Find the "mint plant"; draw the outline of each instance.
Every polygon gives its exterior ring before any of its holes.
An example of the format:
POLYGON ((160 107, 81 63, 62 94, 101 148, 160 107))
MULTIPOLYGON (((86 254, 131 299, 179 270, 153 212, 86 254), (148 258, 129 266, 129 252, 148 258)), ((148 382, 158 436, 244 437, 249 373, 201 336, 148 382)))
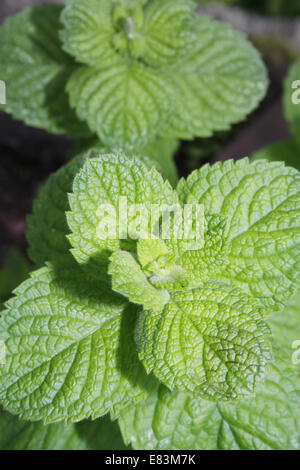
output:
MULTIPOLYGON (((53 175, 43 188, 30 221, 29 240, 33 241, 31 252, 36 260, 49 259, 51 263, 37 271, 15 291, 15 295, 7 304, 1 321, 0 334, 7 347, 7 361, 0 375, 0 399, 4 408, 24 419, 49 423, 64 420, 70 423, 91 417, 96 418, 109 412, 113 418, 119 417, 124 437, 135 446, 142 446, 127 434, 124 422, 131 407, 140 407, 157 396, 157 386, 183 401, 195 399, 200 406, 214 407, 216 402, 239 407, 242 399, 254 395, 258 381, 261 390, 265 391, 264 373, 271 356, 270 333, 267 313, 281 309, 298 286, 299 264, 299 172, 280 163, 261 161, 251 163, 246 158, 236 163, 229 161, 197 170, 186 180, 181 179, 175 192, 154 168, 148 169, 140 160, 118 155, 100 155, 95 151, 87 157, 79 156, 53 175), (143 203, 199 201, 205 206, 206 220, 204 247, 192 252, 181 250, 181 240, 102 240, 96 237, 99 218, 97 208, 104 203, 116 204, 121 194, 133 202, 143 203), (71 210, 67 211, 68 228, 64 215, 72 176, 75 176, 69 198, 71 210), (53 236, 36 250, 41 231, 53 236), (41 206, 48 215, 47 220, 40 218, 41 206), (71 254, 66 236, 70 229, 71 254), (62 192, 53 191, 54 181, 62 192), (141 309, 135 303, 147 306, 141 309)), ((200 434, 197 446, 205 447, 200 434)), ((170 435, 174 435, 174 428, 169 426, 170 435)), ((174 410, 179 408, 175 399, 174 410)))
POLYGON ((0 61, 0 76, 7 84, 7 104, 1 108, 31 125, 56 133, 66 133, 75 137, 85 137, 96 134, 107 148, 140 148, 158 136, 186 138, 210 136, 213 131, 227 129, 234 123, 243 119, 254 109, 265 94, 267 82, 265 69, 258 53, 241 33, 232 30, 228 25, 197 16, 193 11, 196 4, 189 0, 112 0, 67 0, 64 6, 52 5, 30 8, 8 19, 0 30, 0 41, 3 46, 0 61))
POLYGON ((5 363, 0 366, 0 448, 124 448, 119 435, 135 449, 232 449, 299 448, 300 375, 289 356, 291 334, 298 334, 297 311, 290 302, 299 289, 300 243, 300 171, 264 154, 268 159, 229 161, 204 166, 177 182, 172 158, 179 139, 210 135, 246 117, 263 97, 267 86, 266 72, 259 55, 240 33, 235 32, 228 26, 194 14, 194 1, 122 0, 66 0, 65 6, 49 5, 28 9, 9 19, 0 30, 0 39, 7 49, 0 57, 0 76, 9 84, 6 110, 16 118, 55 133, 66 133, 80 139, 74 157, 47 180, 39 193, 28 221, 29 254, 35 266, 29 278, 19 285, 1 313, 0 338, 6 349, 5 363), (189 226, 188 233, 195 236, 187 241, 179 230, 178 217, 188 208, 192 212, 184 221, 189 226), (160 211, 154 225, 146 216, 154 207, 160 211), (199 209, 203 219, 199 226, 192 213, 199 209), (1 433, 1 423, 8 430, 5 439, 1 433), (166 220, 170 232, 165 236, 163 224, 166 220), (99 440, 104 432, 108 441, 99 440))

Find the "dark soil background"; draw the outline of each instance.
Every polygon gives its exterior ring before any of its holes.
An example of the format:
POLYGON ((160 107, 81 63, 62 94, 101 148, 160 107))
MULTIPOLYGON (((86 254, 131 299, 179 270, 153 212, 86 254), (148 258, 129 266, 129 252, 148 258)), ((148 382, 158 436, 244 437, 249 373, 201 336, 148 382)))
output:
MULTIPOLYGON (((297 19, 281 24, 281 20, 265 17, 254 17, 248 11, 231 9, 223 5, 218 5, 215 10, 202 10, 206 6, 200 5, 200 13, 207 13, 230 22, 249 33, 259 24, 262 30, 268 32, 267 37, 260 37, 255 30, 251 38, 262 52, 269 71, 270 85, 268 94, 261 106, 243 123, 236 126, 228 133, 219 133, 211 139, 197 140, 193 143, 183 142, 176 157, 179 173, 185 175, 194 168, 198 167, 205 161, 214 161, 229 158, 239 158, 248 155, 266 145, 289 137, 289 132, 283 116, 282 107, 282 83, 290 63, 298 53, 296 41, 289 41, 292 31, 297 32, 297 19)), ((26 215, 31 212, 33 198, 42 182, 66 161, 68 151, 72 143, 67 137, 50 135, 43 131, 25 126, 21 123, 13 120, 6 114, 0 112, 0 261, 12 246, 17 246, 26 254, 26 242, 24 234, 26 226, 26 215)), ((44 3, 40 0, 0 0, 0 24, 10 15, 21 9, 26 5, 34 5, 44 3)), ((56 4, 60 0, 51 0, 56 4)))

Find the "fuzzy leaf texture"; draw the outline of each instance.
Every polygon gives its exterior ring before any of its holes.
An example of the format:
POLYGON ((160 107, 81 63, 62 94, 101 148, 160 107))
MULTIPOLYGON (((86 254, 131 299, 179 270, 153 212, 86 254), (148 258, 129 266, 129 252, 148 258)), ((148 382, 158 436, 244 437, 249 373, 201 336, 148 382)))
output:
POLYGON ((285 116, 288 122, 289 122, 290 128, 299 146, 300 146, 300 60, 297 60, 291 67, 286 78, 284 86, 284 106, 285 116))
POLYGON ((131 254, 125 251, 115 251, 110 259, 110 264, 108 272, 112 275, 112 286, 114 290, 129 298, 130 301, 139 304, 143 304, 145 308, 152 308, 160 314, 162 309, 169 299, 169 295, 167 291, 157 290, 151 285, 141 267, 131 254))
POLYGON ((234 31, 229 25, 213 21, 207 17, 195 18, 194 24, 195 46, 178 65, 171 67, 169 72, 173 78, 175 95, 176 93, 174 110, 163 132, 164 136, 176 136, 182 139, 191 139, 197 136, 202 137, 209 137, 216 131, 228 130, 233 124, 244 120, 247 115, 256 108, 265 95, 268 82, 265 69, 258 52, 251 45, 240 32, 234 31))
POLYGON ((114 423, 106 416, 93 422, 86 420, 78 424, 68 425, 61 423, 48 425, 46 426, 41 423, 33 423, 20 420, 16 417, 4 411, 0 411, 0 450, 104 450, 111 449, 126 450, 117 423, 114 423))
MULTIPOLYGON (((26 237, 29 244, 29 255, 33 262, 39 267, 43 266, 45 262, 50 261, 61 265, 68 266, 73 264, 74 260, 70 252, 70 244, 67 238, 69 231, 65 213, 69 208, 68 193, 71 192, 74 178, 84 163, 87 158, 92 158, 101 154, 105 150, 99 142, 92 141, 87 144, 79 144, 72 160, 50 176, 42 186, 33 204, 33 213, 27 217, 28 229, 26 233, 26 237)), ((144 148, 144 156, 139 157, 147 167, 151 168, 154 164, 160 168, 159 159, 156 164, 155 158, 161 156, 165 150, 167 159, 162 162, 165 169, 164 174, 169 175, 175 186, 178 178, 171 162, 172 156, 177 144, 175 141, 164 140, 160 140, 144 148)), ((107 281, 107 273, 104 269, 102 279, 107 281)), ((10 294, 12 289, 7 293, 10 294)))
POLYGON ((15 119, 23 120, 26 124, 44 129, 52 133, 59 134, 67 133, 72 136, 87 136, 92 135, 85 123, 79 121, 69 104, 69 100, 65 88, 67 82, 75 67, 73 60, 62 51, 58 35, 60 26, 59 19, 62 7, 58 5, 47 4, 39 7, 26 8, 20 13, 7 19, 0 29, 1 52, 0 57, 0 78, 6 83, 6 104, 0 106, 1 110, 10 113, 15 119))
POLYGON ((202 288, 171 293, 171 298, 162 311, 144 310, 139 319, 137 337, 140 357, 148 373, 152 371, 157 378, 172 390, 176 388, 183 391, 189 391, 213 400, 232 400, 254 392, 256 384, 264 373, 266 364, 270 358, 269 346, 266 340, 268 328, 261 320, 258 306, 252 303, 252 299, 226 286, 209 284, 202 288))
POLYGON ((61 33, 63 48, 81 63, 70 79, 67 86, 71 104, 80 119, 86 122, 106 146, 124 148, 142 148, 155 136, 187 138, 211 136, 214 131, 229 129, 232 124, 244 119, 258 104, 265 95, 267 84, 266 70, 258 53, 241 33, 232 30, 230 26, 199 17, 194 11, 195 2, 187 0, 151 0, 143 5, 139 2, 125 2, 124 6, 110 0, 69 0, 61 16, 64 27, 61 33))
MULTIPOLYGON (((114 227, 113 222, 118 222, 124 211, 119 209, 120 197, 127 198, 128 207, 133 204, 144 204, 146 208, 153 204, 176 204, 178 198, 176 193, 168 182, 164 182, 160 174, 153 167, 150 171, 139 159, 126 157, 122 155, 102 155, 87 161, 74 180, 73 191, 69 198, 71 209, 67 216, 69 226, 72 232, 70 239, 73 248, 72 252, 78 262, 89 267, 90 272, 97 276, 112 252, 121 249, 134 252, 136 243, 126 233, 122 239, 119 238, 119 224, 116 225, 116 233, 99 235, 99 224, 103 222, 103 226, 114 227), (105 222, 105 213, 100 209, 107 204, 111 205, 116 211, 116 219, 105 222)), ((128 217, 128 226, 136 220, 133 214, 132 217, 128 217)))
POLYGON ((67 87, 70 97, 71 106, 75 108, 78 116, 82 121, 86 121, 93 132, 97 133, 100 139, 109 147, 116 146, 120 148, 129 147, 139 148, 157 135, 162 124, 168 118, 171 107, 171 96, 168 90, 172 85, 169 79, 163 74, 136 61, 130 64, 126 63, 117 64, 103 69, 99 67, 82 67, 75 71, 68 83, 67 87))
POLYGON ((178 190, 182 203, 196 202, 203 204, 207 213, 216 213, 224 216, 226 223, 223 237, 229 262, 225 266, 219 265, 219 271, 213 274, 216 279, 236 285, 262 303, 267 312, 283 308, 287 299, 296 291, 299 280, 300 262, 300 175, 298 171, 279 162, 270 163, 263 160, 251 163, 245 158, 235 163, 231 160, 211 166, 207 165, 192 173, 187 179, 179 181, 178 190))
POLYGON ((71 201, 72 212, 68 216, 72 232, 71 239, 76 260, 87 266, 91 260, 113 253, 109 267, 113 289, 146 308, 140 318, 136 336, 139 349, 139 355, 148 373, 152 371, 168 387, 198 393, 210 399, 228 400, 253 393, 256 384, 263 374, 269 355, 266 327, 262 320, 262 313, 281 308, 297 287, 299 276, 299 234, 300 220, 299 191, 299 172, 280 163, 260 161, 251 164, 247 158, 237 162, 229 161, 205 167, 179 183, 178 192, 182 203, 198 202, 204 206, 206 221, 203 247, 196 250, 182 250, 181 241, 167 240, 125 240, 115 237, 99 240, 97 228, 103 214, 98 212, 99 203, 111 201, 116 208, 119 196, 131 194, 131 202, 160 202, 176 204, 178 200, 171 188, 163 183, 155 169, 150 172, 140 163, 132 170, 132 161, 120 156, 113 161, 103 156, 86 164, 75 179, 71 201), (144 177, 144 191, 140 191, 140 180, 129 190, 135 172, 144 177), (121 161, 123 170, 121 178, 114 166, 121 161))
POLYGON ((175 390, 172 392, 162 385, 146 400, 134 407, 130 406, 122 412, 119 422, 125 442, 131 443, 134 449, 205 450, 271 450, 299 450, 300 446, 299 428, 300 424, 300 380, 299 367, 292 365, 291 357, 294 351, 291 349, 292 341, 300 335, 299 293, 283 312, 271 316, 270 323, 273 333, 274 354, 272 362, 268 369, 265 381, 260 383, 254 397, 237 401, 233 404, 220 402, 214 403, 175 390))
POLYGON ((105 285, 89 282, 87 278, 74 268, 66 271, 49 266, 37 271, 15 291, 15 296, 6 305, 6 309, 3 313, 0 326, 0 337, 6 346, 6 364, 0 367, 0 401, 4 408, 13 414, 18 414, 22 419, 52 423, 63 420, 70 423, 90 417, 95 418, 103 415, 110 411, 113 416, 117 416, 121 409, 131 403, 138 401, 148 393, 152 386, 152 379, 146 376, 138 360, 134 343, 133 332, 136 321, 136 308, 109 291, 105 285))
POLYGON ((66 0, 66 6, 61 17, 64 28, 60 33, 64 50, 72 55, 80 62, 93 66, 96 62, 102 66, 111 66, 117 63, 124 62, 128 59, 128 54, 136 58, 142 58, 145 63, 155 68, 179 61, 193 44, 194 37, 188 31, 192 16, 192 11, 196 5, 194 1, 188 0, 150 0, 144 8, 141 1, 130 1, 124 2, 116 0, 66 0))

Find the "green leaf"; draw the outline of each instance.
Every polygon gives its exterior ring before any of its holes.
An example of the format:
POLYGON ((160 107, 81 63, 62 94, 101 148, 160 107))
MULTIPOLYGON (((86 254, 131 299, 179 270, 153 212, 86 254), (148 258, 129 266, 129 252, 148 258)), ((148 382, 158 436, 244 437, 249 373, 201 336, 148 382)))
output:
POLYGON ((189 32, 189 25, 193 10, 196 5, 194 1, 188 0, 167 0, 163 2, 156 0, 149 2, 133 1, 113 2, 109 0, 68 0, 61 17, 64 28, 60 35, 64 45, 64 50, 72 55, 80 62, 91 65, 111 66, 127 59, 128 54, 133 57, 140 57, 146 63, 157 68, 172 63, 179 63, 181 58, 186 54, 193 45, 194 36, 189 32), (144 10, 141 8, 147 4, 144 10))
POLYGON ((178 201, 177 195, 168 182, 164 182, 160 174, 154 168, 149 171, 142 162, 135 158, 128 158, 122 155, 102 155, 101 157, 89 159, 74 180, 73 193, 69 198, 71 209, 67 216, 69 225, 72 232, 70 238, 73 248, 72 252, 78 262, 83 265, 89 265, 90 272, 97 276, 102 265, 108 262, 109 257, 112 252, 120 249, 128 251, 135 251, 136 241, 131 239, 125 233, 120 240, 119 216, 124 219, 127 211, 127 228, 135 221, 134 215, 130 216, 129 209, 131 204, 143 204, 147 210, 151 204, 173 204, 178 201), (101 209, 106 205, 112 206, 116 212, 114 220, 108 218, 101 209), (99 228, 109 228, 116 226, 115 232, 105 236, 99 228), (127 198, 127 206, 128 210, 121 205, 121 197, 127 198))
POLYGON ((75 67, 74 63, 61 49, 58 33, 60 27, 59 18, 62 6, 47 4, 40 7, 26 8, 20 13, 7 19, 4 25, 0 29, 0 42, 2 47, 0 57, 0 77, 6 84, 6 104, 1 106, 1 110, 11 113, 14 118, 22 120, 29 125, 45 129, 50 132, 58 134, 67 133, 72 136, 87 136, 91 134, 86 124, 80 122, 70 107, 68 97, 64 90, 66 84, 75 67))
POLYGON ((215 131, 227 130, 233 124, 245 119, 248 114, 254 110, 265 95, 268 82, 264 65, 258 53, 240 32, 235 31, 227 24, 216 22, 204 17, 195 17, 194 24, 194 31, 196 36, 194 49, 180 62, 180 67, 174 65, 174 70, 168 70, 174 81, 174 88, 176 108, 167 121, 168 129, 163 129, 162 136, 174 136, 185 139, 195 138, 195 136, 208 137, 215 131))
POLYGON ((277 142, 266 147, 254 153, 251 160, 256 160, 265 159, 269 161, 281 161, 285 162, 285 166, 290 166, 300 170, 300 148, 298 144, 294 139, 277 142))
POLYGON ((64 28, 61 32, 60 36, 63 42, 63 46, 64 50, 74 56, 76 60, 85 64, 90 65, 112 66, 117 63, 128 61, 128 56, 138 57, 143 51, 144 45, 144 31, 140 31, 143 24, 143 13, 142 8, 147 0, 86 0, 83 2, 80 0, 66 0, 66 6, 62 13, 61 17, 64 28))
POLYGON ((117 54, 117 50, 113 47, 112 38, 115 31, 112 22, 112 4, 111 0, 85 0, 83 3, 82 0, 67 0, 66 5, 62 12, 61 19, 64 28, 60 33, 60 37, 63 43, 63 49, 68 53, 74 56, 77 61, 90 65, 97 63, 104 65, 112 65, 120 60, 120 56, 117 54))
POLYGON ((207 165, 192 173, 187 180, 181 180, 178 186, 178 190, 182 203, 197 202, 204 205, 205 211, 209 214, 218 214, 224 217, 226 224, 223 237, 226 242, 226 253, 229 263, 217 274, 213 265, 212 278, 237 285, 262 303, 267 311, 282 309, 288 299, 295 291, 299 280, 300 260, 300 175, 297 170, 285 167, 283 163, 275 162, 270 163, 262 160, 251 163, 245 158, 235 163, 231 160, 211 166, 207 165))
POLYGON ((142 55, 144 61, 150 65, 156 67, 165 67, 174 63, 181 65, 181 62, 191 50, 195 44, 195 35, 191 34, 190 27, 193 9, 196 7, 196 2, 189 0, 166 0, 162 2, 161 0, 154 0, 150 2, 145 10, 144 22, 142 30, 145 37, 144 40, 142 55))
POLYGON ((299 426, 300 422, 300 370, 293 366, 291 361, 292 349, 291 351, 292 330, 295 326, 299 338, 299 294, 281 314, 277 314, 271 317, 271 325, 274 336, 274 357, 268 369, 265 381, 260 383, 254 397, 241 400, 234 403, 214 403, 176 391, 171 392, 162 385, 144 401, 135 406, 131 406, 122 411, 119 421, 124 440, 136 449, 205 450, 222 449, 260 450, 279 449, 284 450, 300 448, 299 426))
POLYGON ((144 146, 156 136, 172 109, 168 88, 172 85, 168 77, 163 73, 150 68, 136 61, 129 63, 122 63, 105 68, 84 66, 75 71, 68 82, 67 89, 70 96, 70 102, 80 119, 87 122, 91 130, 96 133, 105 146, 112 148, 136 148, 144 146))
POLYGON ((6 410, 28 420, 42 420, 46 423, 53 423, 62 420, 69 422, 79 421, 88 417, 96 418, 109 412, 116 417, 122 408, 145 397, 152 387, 152 379, 147 377, 138 360, 133 335, 137 313, 135 307, 116 295, 108 291, 107 286, 97 282, 88 281, 87 277, 74 268, 70 270, 55 269, 50 266, 37 271, 15 291, 16 296, 7 303, 0 325, 0 337, 6 347, 6 364, 0 367, 0 402, 6 410))
POLYGON ((83 165, 86 159, 85 154, 80 154, 73 159, 50 176, 41 188, 37 197, 34 201, 33 208, 33 214, 27 218, 28 228, 26 235, 29 246, 29 254, 32 260, 39 266, 44 265, 46 261, 51 261, 57 264, 72 265, 74 261, 69 251, 71 247, 67 237, 69 230, 66 219, 65 212, 69 209, 68 194, 72 189, 73 181, 75 176, 83 165))
POLYGON ((152 371, 158 379, 172 390, 176 388, 183 391, 190 391, 213 400, 229 400, 252 394, 258 381, 264 373, 265 367, 270 355, 267 341, 268 329, 261 319, 259 307, 246 295, 237 290, 221 284, 209 283, 202 288, 181 292, 177 291, 170 293, 170 300, 162 311, 146 310, 141 313, 136 334, 140 358, 148 373, 152 371))
POLYGON ((293 134, 299 145, 300 145, 300 90, 300 60, 297 60, 290 69, 285 81, 284 86, 284 108, 285 116, 290 125, 291 130, 293 134))
POLYGON ((160 313, 164 306, 169 301, 169 295, 167 291, 157 290, 151 285, 141 267, 131 254, 125 251, 115 251, 110 258, 110 263, 108 272, 112 277, 112 286, 113 290, 129 298, 129 300, 135 303, 144 305, 145 309, 152 309, 157 311, 160 313))
POLYGON ((300 446, 299 432, 300 416, 300 378, 295 368, 277 352, 276 359, 270 367, 265 382, 260 385, 255 397, 242 400, 234 404, 214 403, 176 391, 171 392, 165 387, 160 385, 156 393, 135 407, 131 406, 122 412, 119 422, 125 442, 131 443, 134 449, 205 450, 298 450, 300 446))
POLYGON ((68 425, 61 423, 48 425, 46 426, 41 423, 32 423, 20 420, 16 417, 4 411, 0 411, 0 450, 103 450, 111 448, 121 450, 125 449, 119 429, 116 423, 111 422, 108 416, 106 416, 93 422, 87 420, 78 424, 68 425))

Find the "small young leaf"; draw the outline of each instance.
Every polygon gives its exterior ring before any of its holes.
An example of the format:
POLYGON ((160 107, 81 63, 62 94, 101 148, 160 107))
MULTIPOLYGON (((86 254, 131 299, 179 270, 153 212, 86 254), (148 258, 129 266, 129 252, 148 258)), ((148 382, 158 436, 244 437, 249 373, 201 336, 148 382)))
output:
POLYGON ((20 420, 16 417, 4 411, 0 411, 0 450, 99 450, 111 448, 121 450, 126 450, 117 424, 113 422, 106 416, 93 422, 86 420, 78 424, 68 425, 61 423, 48 425, 46 426, 41 423, 33 423, 20 420))
POLYGON ((274 361, 268 371, 266 379, 258 389, 255 397, 238 401, 234 404, 214 403, 176 391, 171 392, 161 384, 157 392, 135 407, 131 406, 122 412, 119 422, 125 443, 131 443, 134 449, 205 450, 298 450, 300 445, 299 433, 300 415, 300 378, 297 370, 290 365, 286 355, 283 360, 281 353, 277 350, 274 361))
POLYGON ((115 251, 110 258, 110 263, 108 272, 112 277, 112 284, 113 290, 129 298, 129 300, 135 303, 143 305, 145 309, 152 309, 161 312, 164 306, 169 301, 169 295, 167 291, 157 290, 151 285, 141 267, 131 254, 125 251, 115 251))
POLYGON ((27 420, 43 420, 46 424, 62 420, 72 423, 89 417, 96 418, 109 412, 116 417, 122 408, 145 397, 152 386, 152 379, 146 375, 138 360, 133 335, 137 312, 133 305, 109 291, 106 286, 98 282, 91 283, 78 269, 56 270, 51 266, 37 271, 15 291, 16 296, 8 302, 0 323, 0 338, 6 345, 6 364, 0 367, 0 401, 5 409, 27 420))
POLYGON ((0 57, 0 77, 6 84, 6 104, 1 106, 1 110, 11 113, 14 118, 22 120, 29 125, 45 129, 50 132, 59 134, 66 133, 72 136, 87 136, 92 135, 86 124, 79 121, 69 105, 68 95, 64 90, 66 84, 75 67, 74 63, 61 49, 61 45, 58 36, 59 26, 59 16, 63 7, 59 5, 48 4, 38 7, 26 8, 20 13, 7 19, 4 25, 0 29, 1 52, 0 57))
POLYGON ((72 232, 70 238, 73 248, 72 253, 80 264, 89 264, 90 272, 97 276, 100 264, 107 263, 109 257, 112 252, 120 249, 134 252, 136 244, 135 240, 129 239, 129 235, 122 230, 122 237, 120 237, 121 224, 119 224, 121 216, 127 231, 130 222, 135 218, 128 215, 130 204, 143 204, 147 210, 151 204, 176 204, 178 200, 177 195, 168 182, 164 182, 160 174, 154 169, 148 170, 142 162, 135 158, 128 158, 121 155, 102 155, 101 157, 89 159, 74 180, 73 193, 70 197, 71 212, 67 216, 69 225, 72 232), (107 205, 116 211, 111 216, 114 220, 108 219, 109 216, 104 215, 103 210, 107 205), (105 237, 101 232, 105 227, 112 230, 110 236, 105 237), (121 206, 122 197, 126 198, 126 207, 121 206))
POLYGON ((68 82, 67 89, 69 93, 71 106, 75 109, 77 114, 80 119, 87 122, 91 130, 97 134, 102 142, 110 148, 137 148, 143 146, 157 135, 172 109, 172 103, 170 99, 169 87, 172 86, 169 79, 163 71, 158 72, 136 61, 129 63, 122 63, 105 68, 84 66, 75 71, 68 82))
POLYGON ((238 291, 221 284, 209 283, 202 288, 179 292, 171 292, 169 301, 162 311, 146 310, 141 313, 137 330, 137 341, 139 349, 139 355, 148 373, 152 371, 159 380, 171 389, 177 388, 183 391, 190 391, 212 400, 232 400, 253 393, 257 381, 261 378, 270 355, 267 341, 268 329, 261 319, 259 308, 249 297, 238 291))
POLYGON ((220 267, 219 275, 214 272, 213 277, 237 285, 262 303, 268 311, 283 308, 289 297, 295 292, 299 278, 300 260, 300 175, 297 170, 285 167, 283 163, 260 160, 252 163, 245 158, 235 163, 231 160, 211 166, 207 165, 192 173, 187 180, 181 180, 177 188, 182 203, 196 202, 204 205, 206 213, 224 216, 226 226, 223 237, 226 241, 227 253, 229 261, 224 268, 220 267))

